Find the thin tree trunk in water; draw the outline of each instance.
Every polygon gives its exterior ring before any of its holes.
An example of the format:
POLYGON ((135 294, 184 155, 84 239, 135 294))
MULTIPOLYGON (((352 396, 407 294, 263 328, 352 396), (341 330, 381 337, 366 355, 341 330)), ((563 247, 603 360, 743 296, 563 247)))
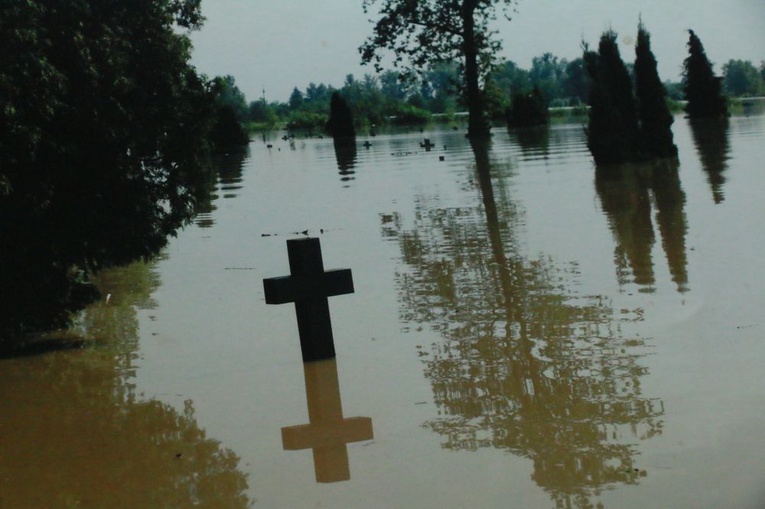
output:
POLYGON ((490 136, 490 127, 485 117, 482 93, 479 86, 478 56, 475 38, 474 13, 476 5, 476 0, 466 0, 463 5, 463 28, 464 32, 463 46, 465 57, 465 72, 468 113, 468 136, 472 138, 490 136))

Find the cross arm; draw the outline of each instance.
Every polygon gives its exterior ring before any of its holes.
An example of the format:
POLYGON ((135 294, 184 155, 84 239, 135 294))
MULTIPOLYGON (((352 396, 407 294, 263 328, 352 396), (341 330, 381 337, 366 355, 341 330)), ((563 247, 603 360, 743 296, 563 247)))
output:
POLYGON ((266 304, 280 304, 353 293, 354 289, 351 271, 350 269, 336 269, 314 276, 286 276, 263 279, 266 304))

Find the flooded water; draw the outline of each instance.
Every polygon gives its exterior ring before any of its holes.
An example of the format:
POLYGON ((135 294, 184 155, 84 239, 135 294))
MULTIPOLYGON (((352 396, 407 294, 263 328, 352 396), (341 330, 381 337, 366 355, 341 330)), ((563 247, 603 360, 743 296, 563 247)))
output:
POLYGON ((694 125, 677 116, 674 128, 680 161, 595 170, 579 123, 528 131, 495 130, 491 144, 471 147, 462 132, 450 129, 379 135, 337 150, 330 139, 256 140, 246 159, 223 160, 214 198, 153 264, 138 263, 100 275, 103 299, 89 308, 68 335, 73 347, 0 360, 0 508, 96 508, 107 507, 423 508, 526 507, 530 508, 765 507, 765 291, 764 115, 733 117, 728 126, 694 125), (265 305, 262 279, 289 274, 286 240, 308 236, 320 238, 325 268, 351 268, 355 293, 329 298, 337 360, 302 365, 294 305, 265 305))

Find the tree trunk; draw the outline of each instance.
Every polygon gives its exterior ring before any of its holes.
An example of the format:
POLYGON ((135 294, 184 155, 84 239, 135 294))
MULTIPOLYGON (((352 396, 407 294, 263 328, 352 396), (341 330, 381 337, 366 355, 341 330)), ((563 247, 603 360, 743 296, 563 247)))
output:
POLYGON ((485 116, 483 96, 479 85, 478 52, 475 35, 474 13, 476 6, 476 0, 465 0, 463 4, 463 46, 465 58, 466 97, 468 110, 468 138, 486 137, 490 135, 490 126, 485 116))

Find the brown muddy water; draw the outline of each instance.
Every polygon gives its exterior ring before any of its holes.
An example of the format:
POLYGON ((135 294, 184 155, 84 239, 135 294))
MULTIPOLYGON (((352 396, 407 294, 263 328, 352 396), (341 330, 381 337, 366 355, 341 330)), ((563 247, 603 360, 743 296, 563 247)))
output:
POLYGON ((472 150, 462 132, 449 129, 379 136, 358 139, 356 150, 336 151, 330 139, 253 141, 247 159, 223 161, 214 200, 165 250, 160 260, 109 271, 98 278, 104 298, 85 311, 67 337, 86 341, 83 347, 0 360, 0 508, 233 508, 372 508, 765 507, 765 265, 761 259, 765 246, 765 116, 734 116, 726 128, 674 122, 680 164, 633 165, 596 173, 579 123, 561 124, 539 131, 495 131, 489 148, 472 150), (266 306, 262 279, 289 273, 285 240, 306 235, 321 239, 325 268, 352 268, 355 293, 330 298, 337 360, 303 366, 293 305, 266 306), (419 145, 426 137, 435 145, 429 150, 419 145))

